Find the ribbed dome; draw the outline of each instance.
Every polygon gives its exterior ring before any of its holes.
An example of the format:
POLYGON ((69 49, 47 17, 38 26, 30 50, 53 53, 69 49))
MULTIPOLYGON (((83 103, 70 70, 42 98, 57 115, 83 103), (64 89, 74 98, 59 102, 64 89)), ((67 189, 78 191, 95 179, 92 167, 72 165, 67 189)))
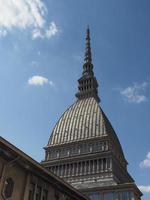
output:
POLYGON ((78 141, 101 137, 108 136, 115 141, 123 155, 123 153, 122 149, 116 134, 115 133, 109 121, 104 113, 100 107, 98 102, 92 97, 81 100, 78 100, 66 110, 59 120, 56 124, 53 130, 48 143, 48 146, 53 146, 58 145, 75 142, 78 141))
POLYGON ((97 102, 94 98, 86 98, 88 99, 79 100, 67 109, 61 117, 56 125, 53 130, 49 141, 49 145, 53 145, 77 141, 82 140, 89 138, 95 137, 102 136, 106 134, 103 116, 100 108, 97 102))

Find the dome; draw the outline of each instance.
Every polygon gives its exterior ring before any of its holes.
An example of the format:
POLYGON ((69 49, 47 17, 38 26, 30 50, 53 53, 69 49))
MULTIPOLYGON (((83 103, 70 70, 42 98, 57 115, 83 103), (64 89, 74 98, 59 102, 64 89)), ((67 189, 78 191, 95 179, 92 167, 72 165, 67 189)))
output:
POLYGON ((114 142, 121 152, 123 153, 119 140, 115 132, 106 116, 102 110, 99 104, 94 97, 89 97, 89 98, 78 100, 65 111, 56 124, 53 130, 48 143, 48 146, 54 146, 59 145, 76 142, 91 139, 107 137, 114 142))
POLYGON ((56 124, 56 125, 53 130, 48 145, 56 145, 60 144, 73 142, 97 137, 101 137, 106 135, 105 124, 104 118, 101 110, 98 104, 95 99, 91 97, 83 100, 79 100, 69 107, 64 113, 56 124))

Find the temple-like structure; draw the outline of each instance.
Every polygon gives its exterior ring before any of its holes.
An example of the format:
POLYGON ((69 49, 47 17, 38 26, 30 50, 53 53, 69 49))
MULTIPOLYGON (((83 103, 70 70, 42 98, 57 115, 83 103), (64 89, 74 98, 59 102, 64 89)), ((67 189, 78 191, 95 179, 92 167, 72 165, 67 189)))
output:
POLYGON ((82 76, 78 81, 78 91, 76 94, 77 100, 65 111, 56 124, 51 134, 47 145, 45 148, 45 160, 41 163, 44 167, 52 171, 77 189, 86 194, 93 200, 140 200, 142 194, 137 187, 127 170, 127 163, 121 146, 117 136, 111 124, 99 104, 100 100, 98 93, 98 85, 95 75, 94 77, 90 43, 90 31, 88 26, 86 36, 86 45, 82 76))

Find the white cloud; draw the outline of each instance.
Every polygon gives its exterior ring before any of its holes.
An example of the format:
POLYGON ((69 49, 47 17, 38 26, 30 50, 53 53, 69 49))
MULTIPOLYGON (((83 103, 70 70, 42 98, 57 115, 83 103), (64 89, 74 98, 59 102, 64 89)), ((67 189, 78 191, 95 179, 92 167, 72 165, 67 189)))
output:
POLYGON ((145 186, 143 185, 137 187, 144 193, 150 193, 150 185, 145 186))
POLYGON ((0 30, 0 37, 5 37, 7 35, 7 31, 5 30, 0 30))
POLYGON ((46 37, 49 38, 55 35, 58 31, 58 29, 55 23, 53 22, 51 22, 48 28, 45 33, 46 33, 46 37))
POLYGON ((32 33, 32 37, 33 39, 40 38, 48 38, 48 39, 55 35, 58 31, 58 29, 55 23, 56 22, 51 22, 48 28, 44 30, 45 29, 41 30, 43 29, 34 29, 32 33))
POLYGON ((57 33, 58 29, 55 23, 51 22, 49 26, 47 22, 46 23, 45 17, 47 13, 47 11, 46 7, 42 1, 40 0, 27 0, 29 1, 23 0, 0 0, 0 36, 2 37, 6 36, 7 33, 13 29, 27 30, 31 32, 32 36, 34 39, 39 37, 41 38, 49 38, 53 36, 57 33), (40 32, 41 34, 42 32, 42 37, 41 36, 40 32))
POLYGON ((143 84, 138 84, 136 83, 132 86, 130 86, 120 91, 120 93, 124 98, 126 100, 131 103, 141 103, 147 101, 147 97, 144 94, 144 92, 148 84, 145 82, 141 83, 143 84))
POLYGON ((150 168, 150 152, 148 152, 146 156, 146 160, 145 158, 140 164, 140 167, 143 168, 150 168))
POLYGON ((41 32, 41 30, 39 29, 34 29, 32 33, 32 38, 34 39, 39 38, 43 38, 44 36, 41 32))
POLYGON ((38 86, 43 86, 45 84, 49 84, 50 86, 54 86, 54 85, 53 81, 48 80, 47 78, 42 76, 36 75, 34 76, 32 76, 32 77, 28 79, 28 83, 29 85, 38 86))

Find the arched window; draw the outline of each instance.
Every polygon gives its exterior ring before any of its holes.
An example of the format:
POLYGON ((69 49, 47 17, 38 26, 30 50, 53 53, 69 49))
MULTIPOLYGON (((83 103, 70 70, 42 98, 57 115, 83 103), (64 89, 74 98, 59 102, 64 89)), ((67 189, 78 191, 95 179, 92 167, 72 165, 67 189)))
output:
POLYGON ((14 182, 12 178, 7 178, 4 183, 4 185, 3 194, 6 199, 11 197, 13 192, 14 186, 14 182))

